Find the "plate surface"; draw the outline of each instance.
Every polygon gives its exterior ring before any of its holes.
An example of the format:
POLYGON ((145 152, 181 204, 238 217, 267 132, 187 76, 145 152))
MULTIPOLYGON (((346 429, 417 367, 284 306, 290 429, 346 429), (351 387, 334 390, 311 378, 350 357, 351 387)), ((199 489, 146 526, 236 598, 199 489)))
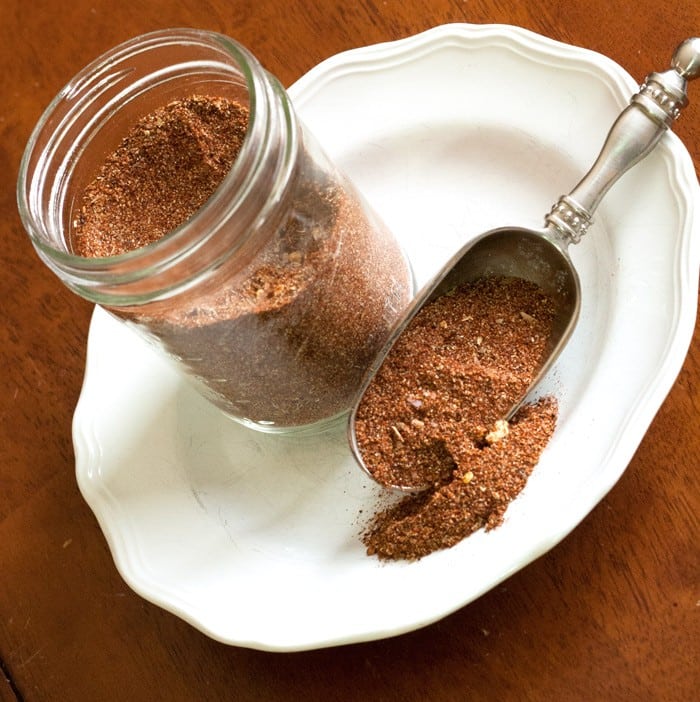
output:
MULTIPOLYGON (((651 156, 626 175, 608 194, 587 237, 571 252, 581 275, 584 297, 581 321, 570 344, 546 381, 562 406, 557 431, 523 493, 510 507, 503 525, 415 563, 382 564, 366 556, 358 535, 379 501, 379 490, 352 464, 343 429, 313 438, 277 437, 250 431, 224 418, 134 334, 97 307, 90 328, 86 377, 73 422, 77 477, 82 494, 99 520, 120 573, 134 590, 220 641, 267 650, 298 650, 385 637, 421 627, 465 605, 555 545, 581 521, 620 477, 681 367, 693 331, 700 252, 699 190, 691 159, 679 140, 669 133, 651 156)), ((402 242, 422 285, 459 246, 485 229, 510 224, 541 226, 545 211, 587 171, 609 127, 638 85, 608 58, 502 25, 446 25, 404 40, 350 51, 323 62, 289 89, 299 113, 335 161, 348 172, 402 242)))

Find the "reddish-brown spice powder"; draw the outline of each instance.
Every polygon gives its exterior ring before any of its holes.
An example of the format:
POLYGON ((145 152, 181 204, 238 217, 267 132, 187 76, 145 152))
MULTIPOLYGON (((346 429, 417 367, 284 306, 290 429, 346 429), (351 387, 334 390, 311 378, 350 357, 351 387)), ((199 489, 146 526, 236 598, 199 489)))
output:
MULTIPOLYGON (((286 216, 253 259, 229 277, 220 277, 156 306, 118 313, 143 327, 197 379, 206 380, 201 390, 221 408, 236 416, 285 427, 310 424, 346 410, 363 374, 410 295, 410 274, 398 247, 383 226, 369 215, 360 199, 334 174, 317 167, 303 149, 290 191, 294 194, 286 216)), ((138 122, 113 154, 107 158, 95 181, 86 189, 73 229, 73 249, 83 256, 104 256, 127 252, 158 240, 195 213, 218 187, 239 153, 247 127, 248 109, 226 99, 197 96, 168 104, 138 122)))
POLYGON ((73 222, 71 243, 75 253, 87 257, 101 257, 126 253, 158 240, 191 217, 205 202, 219 185, 237 157, 247 130, 248 109, 228 99, 193 96, 157 109, 137 122, 115 151, 107 157, 97 176, 85 189, 80 209, 73 222))
POLYGON ((368 553, 387 559, 414 559, 453 545, 481 527, 490 529, 501 523, 508 504, 520 493, 554 430, 557 416, 556 400, 547 397, 522 408, 507 426, 500 420, 529 386, 545 351, 553 319, 554 301, 534 284, 515 278, 484 278, 461 287, 436 299, 421 310, 402 334, 364 396, 357 413, 356 430, 358 445, 367 468, 384 485, 421 486, 424 490, 375 515, 363 537, 368 553))

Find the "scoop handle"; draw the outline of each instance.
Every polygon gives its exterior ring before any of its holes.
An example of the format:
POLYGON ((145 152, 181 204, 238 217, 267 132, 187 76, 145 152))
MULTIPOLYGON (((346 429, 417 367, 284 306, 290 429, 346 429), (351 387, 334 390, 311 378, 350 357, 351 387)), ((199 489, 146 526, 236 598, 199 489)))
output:
POLYGON ((688 104, 687 91, 687 82, 700 76, 700 37, 687 39, 679 45, 673 56, 670 69, 664 72, 649 74, 639 90, 611 127, 599 156, 591 168, 569 195, 562 196, 546 217, 547 227, 566 243, 578 243, 592 223, 592 216, 607 191, 624 173, 641 160, 652 150, 666 131, 678 117, 682 109, 688 104))

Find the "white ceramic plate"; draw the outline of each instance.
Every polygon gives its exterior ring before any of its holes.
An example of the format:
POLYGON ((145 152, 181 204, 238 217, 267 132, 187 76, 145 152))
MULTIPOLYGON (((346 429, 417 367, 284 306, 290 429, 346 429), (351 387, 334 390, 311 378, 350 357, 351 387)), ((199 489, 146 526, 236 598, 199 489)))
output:
MULTIPOLYGON (((225 419, 132 333, 97 308, 90 331, 86 379, 74 420, 77 477, 82 493, 99 520, 121 574, 133 589, 217 639, 238 645, 273 650, 298 650, 390 636, 426 625, 470 602, 556 544, 572 530, 619 479, 681 367, 693 329, 700 253, 699 190, 690 157, 675 136, 667 135, 654 153, 616 184, 600 208, 595 226, 573 253, 582 278, 584 298, 581 325, 548 381, 562 403, 559 427, 523 494, 511 505, 503 525, 415 563, 382 564, 366 555, 358 537, 363 521, 374 509, 379 492, 351 462, 342 430, 313 440, 260 435, 225 419)), ((597 153, 609 126, 638 86, 619 66, 602 56, 507 26, 447 25, 401 41, 351 51, 324 61, 289 90, 301 115, 335 160, 348 171, 405 246, 421 284, 466 240, 488 228, 512 223, 539 226, 552 203, 577 182, 597 153)))

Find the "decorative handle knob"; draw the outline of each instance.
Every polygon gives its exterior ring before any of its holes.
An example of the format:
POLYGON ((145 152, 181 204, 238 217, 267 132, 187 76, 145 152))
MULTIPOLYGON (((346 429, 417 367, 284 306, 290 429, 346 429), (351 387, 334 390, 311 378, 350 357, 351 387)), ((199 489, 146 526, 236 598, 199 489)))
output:
POLYGON ((690 38, 681 43, 674 53, 672 60, 672 68, 687 80, 691 80, 700 77, 700 37, 690 38))
POLYGON ((561 197, 546 217, 547 226, 567 243, 578 243, 592 223, 592 215, 608 190, 623 174, 647 155, 656 145, 661 137, 679 116, 682 109, 688 104, 687 91, 687 81, 700 76, 700 37, 685 40, 675 51, 671 62, 672 68, 661 73, 652 73, 648 75, 639 92, 631 98, 630 104, 620 115, 611 128, 599 156, 589 171, 569 195, 561 197))

